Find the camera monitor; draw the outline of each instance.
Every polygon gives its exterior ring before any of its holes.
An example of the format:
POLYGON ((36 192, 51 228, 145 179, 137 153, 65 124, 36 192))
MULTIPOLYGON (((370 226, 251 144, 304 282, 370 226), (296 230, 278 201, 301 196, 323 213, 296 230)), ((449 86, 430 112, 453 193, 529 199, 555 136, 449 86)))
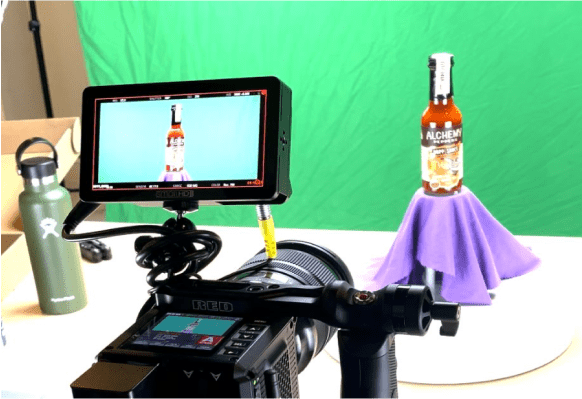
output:
POLYGON ((225 204, 282 203, 290 196, 289 167, 291 110, 291 90, 275 76, 249 78, 90 87, 83 92, 83 104, 81 174, 80 196, 84 202, 138 202, 176 200, 192 200, 201 203, 216 203, 225 204))
POLYGON ((238 325, 242 318, 238 317, 234 317, 211 315, 199 315, 168 312, 162 319, 148 325, 146 329, 134 339, 129 344, 149 347, 156 346, 160 347, 209 351, 214 350, 221 341, 238 325))

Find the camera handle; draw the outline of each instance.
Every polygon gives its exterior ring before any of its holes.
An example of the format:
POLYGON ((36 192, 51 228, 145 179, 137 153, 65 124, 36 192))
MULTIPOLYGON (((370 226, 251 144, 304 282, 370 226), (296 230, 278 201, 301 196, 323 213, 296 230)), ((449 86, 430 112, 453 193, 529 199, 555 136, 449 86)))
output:
POLYGON ((395 348, 394 343, 395 333, 385 334, 359 330, 339 330, 338 337, 342 381, 341 390, 341 398, 398 398, 395 348))
POLYGON ((357 290, 345 281, 337 281, 314 290, 306 287, 292 290, 289 294, 297 297, 275 298, 266 301, 277 301, 279 311, 293 315, 315 318, 338 328, 338 340, 342 378, 341 397, 348 398, 377 397, 398 398, 397 379, 397 363, 395 353, 395 335, 399 333, 422 336, 426 334, 433 319, 441 321, 440 335, 455 336, 459 326, 460 305, 456 303, 434 302, 429 287, 421 286, 389 285, 380 290, 373 292, 357 290), (313 302, 305 301, 308 297, 313 297, 313 302))
POLYGON ((459 328, 460 306, 455 303, 442 303, 434 302, 430 290, 423 286, 406 286, 390 285, 376 292, 362 291, 343 285, 330 286, 327 297, 328 306, 333 303, 337 314, 342 314, 344 328, 338 331, 338 341, 342 379, 341 398, 381 397, 390 398, 398 398, 397 377, 397 362, 395 354, 395 333, 404 333, 414 335, 424 335, 428 330, 431 319, 441 320, 440 335, 454 336, 459 328), (374 320, 379 317, 389 322, 380 327, 374 320))

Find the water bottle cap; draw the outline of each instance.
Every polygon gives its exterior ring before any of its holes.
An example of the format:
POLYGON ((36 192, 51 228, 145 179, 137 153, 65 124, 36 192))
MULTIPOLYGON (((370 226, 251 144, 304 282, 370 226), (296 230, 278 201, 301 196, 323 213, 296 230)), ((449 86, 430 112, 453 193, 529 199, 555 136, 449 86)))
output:
POLYGON ((46 139, 38 137, 34 137, 23 142, 18 148, 16 152, 16 161, 18 173, 22 175, 23 178, 28 179, 39 179, 50 176, 55 175, 58 167, 58 158, 55 147, 46 139), (36 157, 23 160, 21 158, 26 149, 35 144, 46 144, 51 148, 54 156, 53 158, 45 157, 36 157))
POLYGON ((40 179, 44 177, 55 175, 57 167, 55 162, 53 158, 45 157, 37 157, 26 159, 21 161, 20 168, 21 176, 26 179, 40 179))

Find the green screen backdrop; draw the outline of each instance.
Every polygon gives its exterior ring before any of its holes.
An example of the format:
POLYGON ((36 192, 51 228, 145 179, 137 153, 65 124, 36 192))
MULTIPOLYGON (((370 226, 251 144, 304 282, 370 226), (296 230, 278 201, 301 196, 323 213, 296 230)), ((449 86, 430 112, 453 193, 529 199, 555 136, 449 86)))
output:
MULTIPOLYGON (((291 180, 294 194, 286 204, 272 208, 277 227, 360 230, 396 230, 415 191, 420 187, 420 116, 428 102, 429 78, 427 59, 431 53, 445 51, 455 54, 454 80, 455 100, 464 115, 464 182, 511 233, 527 235, 582 236, 582 137, 578 123, 582 108, 582 3, 536 2, 233 2, 77 2, 76 7, 80 35, 91 85, 102 85, 276 75, 293 89, 291 180)), ((254 206, 205 207, 191 217, 198 225, 257 226, 254 206)), ((171 216, 165 210, 125 204, 107 205, 106 220, 161 223, 171 216)))

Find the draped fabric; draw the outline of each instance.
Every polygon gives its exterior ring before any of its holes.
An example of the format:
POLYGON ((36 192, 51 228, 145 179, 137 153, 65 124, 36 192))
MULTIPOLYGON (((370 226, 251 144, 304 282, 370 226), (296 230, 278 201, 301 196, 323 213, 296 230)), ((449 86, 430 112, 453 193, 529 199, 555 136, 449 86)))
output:
MULTIPOLYGON (((429 92, 427 58, 431 53, 445 51, 455 54, 453 74, 455 100, 464 115, 464 181, 499 222, 514 234, 533 235, 582 236, 582 146, 577 117, 582 107, 582 3, 570 2, 97 2, 76 2, 77 20, 91 85, 118 84, 276 75, 293 89, 291 177, 293 194, 287 203, 272 209, 277 226, 326 229, 397 230, 411 198, 420 185, 420 116, 427 104, 429 92)), ((256 226, 255 210, 248 206, 205 207, 190 217, 199 225, 256 226)), ((160 209, 116 204, 107 205, 107 220, 161 223, 172 215, 160 209)))
POLYGON ((435 197, 424 194, 423 189, 419 189, 413 197, 398 230, 397 236, 386 257, 378 260, 365 270, 366 290, 375 291, 389 284, 423 284, 423 274, 426 268, 442 273, 442 289, 439 294, 447 301, 472 304, 491 305, 491 300, 487 291, 497 287, 502 280, 521 276, 533 270, 539 266, 541 260, 525 247, 505 228, 498 222, 467 187, 463 187, 460 194, 448 197, 435 197))

